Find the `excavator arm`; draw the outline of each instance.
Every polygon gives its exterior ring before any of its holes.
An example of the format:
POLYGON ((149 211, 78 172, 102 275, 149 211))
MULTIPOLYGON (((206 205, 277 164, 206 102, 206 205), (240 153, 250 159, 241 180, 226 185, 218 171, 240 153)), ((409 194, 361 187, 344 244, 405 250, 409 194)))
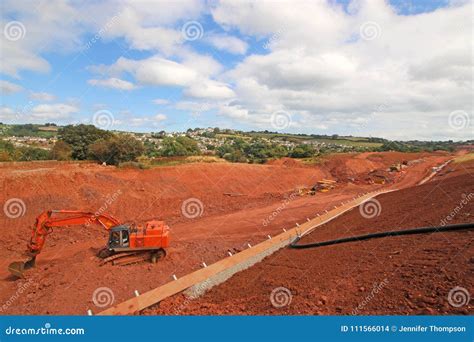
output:
POLYGON ((25 262, 14 262, 9 265, 9 271, 16 276, 23 277, 24 270, 34 267, 36 256, 41 252, 46 240, 47 235, 51 232, 53 227, 61 227, 79 225, 86 225, 97 224, 102 226, 107 230, 121 223, 111 215, 87 212, 68 210, 49 210, 40 214, 36 219, 32 232, 32 234, 27 246, 27 254, 30 259, 25 262))

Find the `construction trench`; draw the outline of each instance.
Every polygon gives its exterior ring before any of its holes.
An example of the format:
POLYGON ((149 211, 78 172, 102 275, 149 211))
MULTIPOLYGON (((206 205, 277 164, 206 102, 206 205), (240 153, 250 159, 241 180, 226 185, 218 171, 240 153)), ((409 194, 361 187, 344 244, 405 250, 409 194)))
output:
POLYGON ((241 252, 228 257, 213 264, 191 273, 145 293, 132 298, 126 301, 99 313, 99 315, 124 315, 133 314, 161 301, 184 290, 186 296, 193 299, 198 297, 214 286, 221 284, 235 274, 252 266, 278 250, 289 245, 298 237, 309 233, 316 228, 336 218, 349 210, 351 210, 381 193, 389 192, 394 190, 388 190, 363 195, 339 206, 330 211, 318 216, 292 228, 274 237, 268 236, 268 240, 264 241, 241 252))
MULTIPOLYGON (((193 313, 199 303, 204 309, 210 294, 219 293, 251 270, 259 269, 280 252, 275 253, 305 231, 314 226, 326 228, 320 221, 326 214, 339 215, 337 210, 346 211, 357 194, 399 189, 409 189, 428 177, 432 178, 427 184, 440 177, 433 175, 432 167, 439 167, 454 157, 446 154, 409 154, 377 153, 352 156, 336 156, 325 165, 310 167, 299 165, 277 164, 265 166, 216 164, 163 168, 141 172, 126 172, 86 165, 38 166, 17 170, 0 169, 5 178, 4 195, 11 197, 15 195, 24 199, 28 209, 23 217, 4 223, 10 227, 5 233, 12 237, 2 241, 2 261, 14 261, 24 248, 25 239, 14 237, 30 235, 28 226, 34 219, 34 214, 46 208, 37 206, 43 202, 56 208, 85 208, 80 196, 84 196, 91 206, 99 208, 103 202, 94 189, 102 188, 101 193, 115 194, 119 189, 123 190, 106 211, 117 217, 138 221, 137 211, 143 211, 142 220, 165 219, 172 229, 171 245, 166 259, 154 265, 143 263, 125 266, 100 265, 94 255, 105 237, 100 229, 57 230, 52 234, 36 268, 30 271, 27 281, 5 278, 1 282, 3 296, 10 298, 19 287, 24 288, 25 296, 19 297, 6 313, 57 314, 61 313, 84 314, 107 314, 116 309, 122 312, 148 314, 193 313), (179 209, 184 199, 194 197, 201 199, 205 208, 203 215, 197 219, 189 219, 170 210, 179 209), (312 195, 300 192, 302 188, 323 179, 337 179, 336 189, 312 195), (115 297, 109 306, 101 308, 91 301, 92 293, 101 286, 112 289, 115 297), (385 172, 390 165, 405 159, 409 160, 408 167, 397 172, 385 172), (173 303, 182 304, 181 298, 196 298, 183 310, 176 310, 173 303), (154 216, 142 198, 150 194, 153 212, 161 212, 162 216, 154 216), (214 180, 205 192, 197 189, 206 189, 204 171, 214 180), (26 186, 32 175, 37 180, 36 189, 26 186), (301 222, 307 217, 314 217, 318 211, 321 215, 310 222, 301 222), (379 176, 385 176, 388 181, 385 185, 378 183, 379 176), (62 188, 46 187, 48 183, 63 184, 62 188), (75 191, 74 186, 80 180, 80 191, 75 191), (292 197, 295 192, 288 189, 298 189, 298 196, 292 197), (23 189, 29 193, 18 193, 17 189, 23 189), (18 181, 23 185, 13 189, 18 181), (295 222, 302 223, 291 229, 295 222), (72 291, 75 297, 67 296, 72 291), (13 246, 8 241, 17 242, 13 246), (214 288, 202 295, 210 287, 214 288)), ((407 224, 396 228, 410 228, 416 226, 407 224)), ((320 230, 315 228, 309 238, 320 230)), ((449 164, 445 169, 455 168, 449 164)))
MULTIPOLYGON (((447 226, 427 227, 375 233, 341 239, 305 244, 298 243, 304 236, 309 234, 319 227, 335 219, 345 213, 357 207, 366 205, 379 195, 386 193, 397 191, 397 189, 381 190, 375 192, 364 194, 344 203, 339 206, 312 219, 307 218, 306 222, 295 226, 274 237, 268 236, 268 240, 262 242, 254 246, 248 245, 248 249, 219 261, 209 266, 204 264, 204 268, 191 273, 141 295, 135 297, 99 313, 99 315, 123 315, 134 314, 143 310, 181 292, 189 301, 198 298, 213 287, 223 283, 237 273, 247 269, 284 247, 304 249, 325 246, 342 243, 394 236, 435 233, 470 230, 474 230, 474 223, 447 226)), ((432 179, 448 165, 453 160, 449 160, 435 169, 418 183, 420 185, 424 184, 432 179)))

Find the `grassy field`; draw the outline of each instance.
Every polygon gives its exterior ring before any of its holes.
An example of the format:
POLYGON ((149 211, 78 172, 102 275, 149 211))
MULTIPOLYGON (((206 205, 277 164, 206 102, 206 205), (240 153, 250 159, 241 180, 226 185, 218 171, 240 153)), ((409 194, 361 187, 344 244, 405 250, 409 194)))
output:
POLYGON ((466 162, 472 160, 474 160, 474 153, 468 153, 468 154, 461 156, 455 158, 453 162, 455 163, 459 163, 466 162))

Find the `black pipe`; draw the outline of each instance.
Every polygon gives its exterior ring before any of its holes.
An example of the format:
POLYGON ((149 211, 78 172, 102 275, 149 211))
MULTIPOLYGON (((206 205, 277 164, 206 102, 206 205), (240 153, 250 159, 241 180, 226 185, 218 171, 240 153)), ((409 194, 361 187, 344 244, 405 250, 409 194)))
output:
POLYGON ((290 248, 300 249, 313 248, 337 244, 349 242, 360 241, 378 238, 393 236, 410 235, 432 233, 465 230, 474 228, 474 223, 468 223, 464 224, 450 225, 444 226, 430 227, 426 227, 403 230, 395 231, 381 232, 339 239, 320 242, 304 244, 297 244, 302 237, 298 237, 290 244, 290 248))

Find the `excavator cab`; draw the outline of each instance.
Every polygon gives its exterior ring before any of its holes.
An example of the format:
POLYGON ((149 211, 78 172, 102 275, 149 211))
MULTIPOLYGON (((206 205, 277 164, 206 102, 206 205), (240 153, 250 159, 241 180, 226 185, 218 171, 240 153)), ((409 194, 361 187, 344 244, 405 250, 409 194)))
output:
POLYGON ((118 248, 128 248, 130 243, 129 231, 129 227, 124 225, 122 225, 111 228, 110 232, 109 239, 107 246, 109 250, 112 250, 118 248))

